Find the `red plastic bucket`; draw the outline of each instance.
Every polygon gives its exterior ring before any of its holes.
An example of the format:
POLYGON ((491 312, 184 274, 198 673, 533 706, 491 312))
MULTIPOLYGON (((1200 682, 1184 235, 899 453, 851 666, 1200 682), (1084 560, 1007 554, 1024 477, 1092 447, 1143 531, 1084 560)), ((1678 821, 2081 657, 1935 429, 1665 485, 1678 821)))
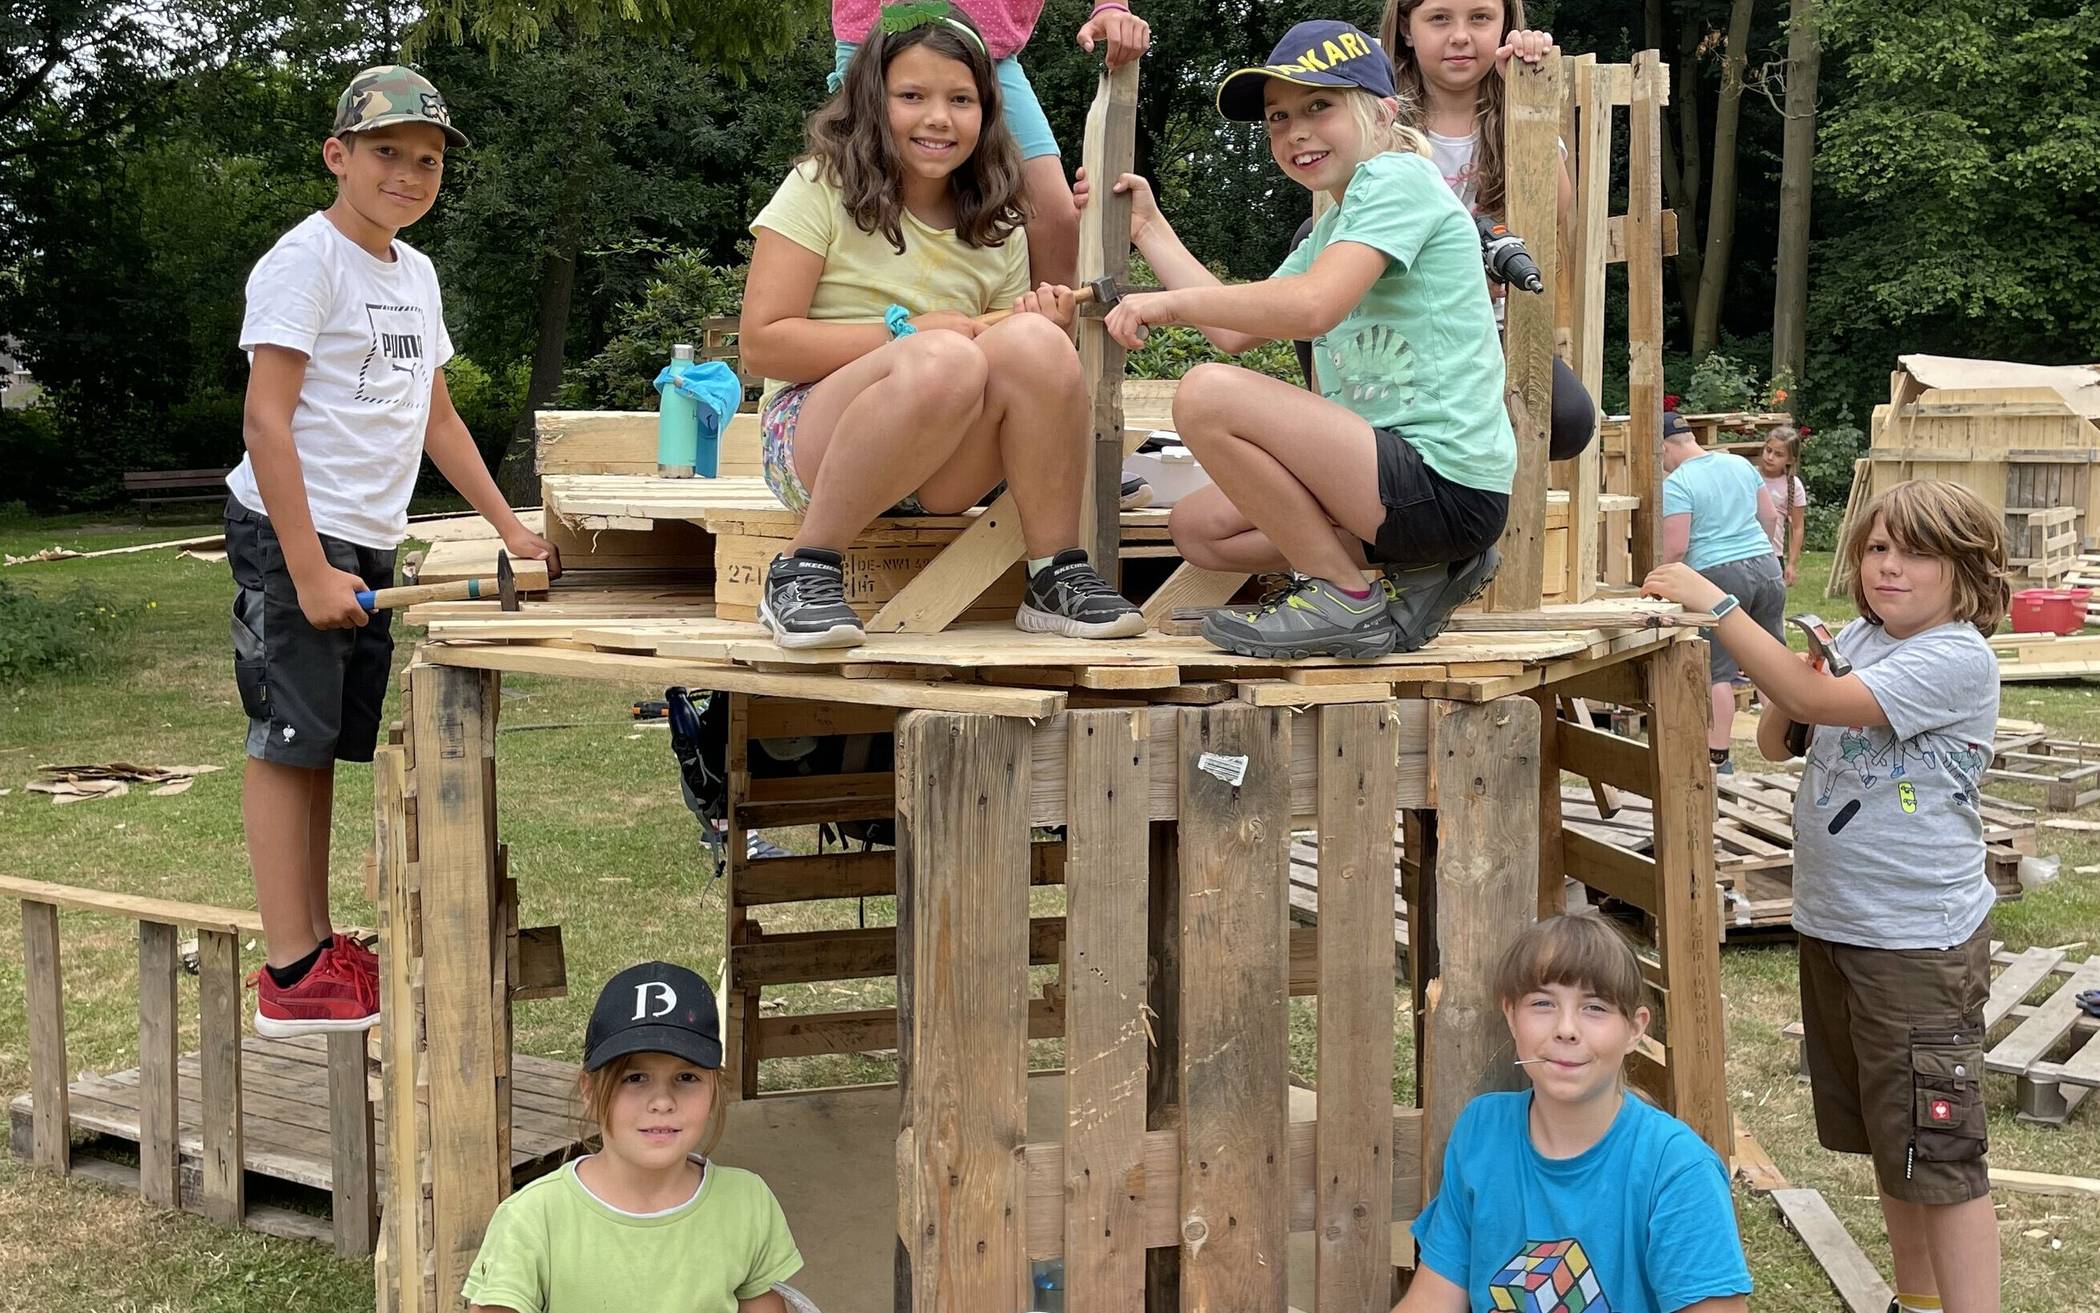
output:
POLYGON ((2078 632, 2086 624, 2086 603, 2094 590, 2082 588, 2069 589, 2025 589, 2012 593, 2011 619, 2013 631, 2021 633, 2052 633, 2065 636, 2078 632))

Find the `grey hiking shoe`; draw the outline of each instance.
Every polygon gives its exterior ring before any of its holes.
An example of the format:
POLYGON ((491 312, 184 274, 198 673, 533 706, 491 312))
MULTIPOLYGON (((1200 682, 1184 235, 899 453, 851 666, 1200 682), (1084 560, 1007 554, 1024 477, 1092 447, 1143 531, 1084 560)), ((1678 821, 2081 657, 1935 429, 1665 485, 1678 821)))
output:
POLYGON ((1418 567, 1386 575, 1382 592, 1397 634, 1395 652, 1413 652, 1433 640, 1442 630, 1454 610, 1482 594, 1500 566, 1500 551, 1493 546, 1479 555, 1452 563, 1418 567))
POLYGON ((838 552, 804 547, 793 554, 776 556, 767 570, 758 615, 782 648, 856 647, 865 641, 865 629, 844 598, 842 559, 838 552))
POLYGON ((1057 634, 1082 639, 1107 639, 1140 636, 1150 627, 1141 611, 1116 592, 1091 564, 1085 549, 1071 548, 1058 553, 1049 565, 1031 574, 1015 624, 1024 632, 1057 634))
POLYGON ((1201 636, 1223 650, 1255 658, 1288 659, 1319 655, 1373 659, 1393 652, 1397 634, 1383 590, 1374 588, 1366 599, 1354 599, 1327 581, 1296 574, 1252 607, 1211 610, 1202 621, 1201 636))

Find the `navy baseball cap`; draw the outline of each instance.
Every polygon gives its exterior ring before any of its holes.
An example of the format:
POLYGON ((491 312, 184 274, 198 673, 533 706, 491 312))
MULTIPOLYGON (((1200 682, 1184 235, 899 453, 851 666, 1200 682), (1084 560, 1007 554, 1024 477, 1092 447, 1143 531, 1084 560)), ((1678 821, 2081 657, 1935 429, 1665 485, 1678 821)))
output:
POLYGON ((617 1057, 642 1052, 665 1052, 704 1068, 720 1068, 723 1056, 717 1004, 713 991, 699 975, 683 967, 654 960, 628 968, 615 975, 600 992, 586 1029, 584 1069, 595 1072, 617 1057))
POLYGON ((1687 421, 1675 410, 1664 410, 1662 420, 1662 433, 1664 437, 1691 433, 1691 428, 1687 421))
POLYGON ((1293 26, 1275 47, 1266 65, 1235 70, 1220 83, 1216 100, 1219 111, 1231 120, 1258 121, 1263 117, 1266 79, 1277 78, 1302 86, 1360 89, 1382 98, 1397 95, 1391 61, 1375 41, 1355 26, 1338 20, 1309 20, 1293 26))

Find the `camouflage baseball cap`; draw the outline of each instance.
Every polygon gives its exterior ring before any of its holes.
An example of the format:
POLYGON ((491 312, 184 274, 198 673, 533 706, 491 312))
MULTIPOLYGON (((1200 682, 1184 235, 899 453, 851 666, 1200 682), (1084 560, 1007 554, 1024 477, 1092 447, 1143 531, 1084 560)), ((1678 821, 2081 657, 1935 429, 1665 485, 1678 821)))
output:
POLYGON ((468 137, 451 124, 449 111, 442 95, 428 79, 404 65, 387 65, 368 68, 357 74, 339 99, 332 135, 363 131, 399 123, 428 122, 440 127, 450 146, 469 146, 468 137))

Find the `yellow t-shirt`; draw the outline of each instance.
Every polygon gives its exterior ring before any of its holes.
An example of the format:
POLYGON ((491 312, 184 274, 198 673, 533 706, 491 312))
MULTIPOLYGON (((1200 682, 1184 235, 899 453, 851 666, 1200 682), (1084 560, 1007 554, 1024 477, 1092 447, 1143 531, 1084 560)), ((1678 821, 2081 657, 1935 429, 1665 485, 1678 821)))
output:
MULTIPOLYGON (((810 159, 795 166, 752 223, 751 230, 768 229, 823 257, 824 265, 807 315, 812 320, 880 324, 889 305, 900 304, 914 315, 948 310, 973 316, 1008 306, 1030 289, 1025 231, 1016 229, 1000 246, 973 248, 960 241, 953 229, 932 228, 904 210, 900 221, 906 249, 900 255, 881 232, 862 232, 844 207, 838 188, 825 178, 819 162, 810 159)), ((785 382, 768 378, 763 398, 768 403, 785 382)))

